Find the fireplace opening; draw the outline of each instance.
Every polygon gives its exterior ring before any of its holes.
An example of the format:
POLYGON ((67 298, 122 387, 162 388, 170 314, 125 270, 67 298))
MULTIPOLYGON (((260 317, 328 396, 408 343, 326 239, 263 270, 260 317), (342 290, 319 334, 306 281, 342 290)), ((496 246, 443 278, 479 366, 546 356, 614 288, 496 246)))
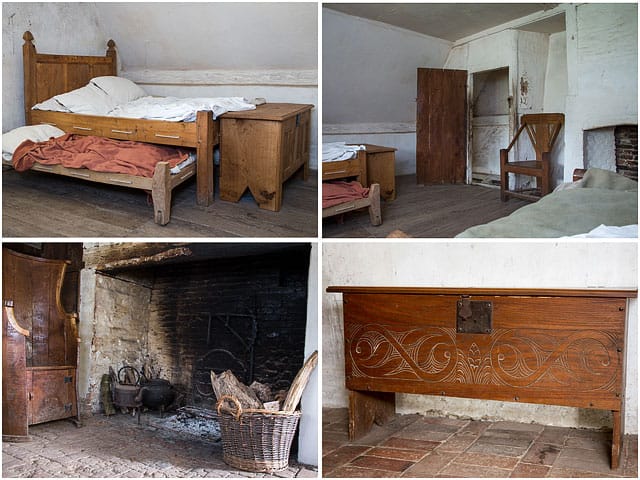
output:
MULTIPOLYGON (((223 246, 198 244, 164 251, 164 257, 154 256, 110 260, 96 268, 96 299, 93 347, 97 352, 94 359, 94 377, 107 372, 109 365, 115 369, 127 364, 170 382, 178 393, 182 406, 213 410, 216 400, 211 386, 210 371, 218 373, 231 370, 238 379, 248 385, 256 381, 268 386, 274 392, 288 389, 296 374, 304 362, 310 249, 309 244, 281 244, 257 248, 240 244, 223 246)), ((99 390, 95 387, 88 397, 93 411, 100 410, 99 390)))
POLYGON ((615 172, 637 181, 638 177, 638 154, 637 125, 617 125, 584 130, 584 160, 585 168, 599 168, 615 172))

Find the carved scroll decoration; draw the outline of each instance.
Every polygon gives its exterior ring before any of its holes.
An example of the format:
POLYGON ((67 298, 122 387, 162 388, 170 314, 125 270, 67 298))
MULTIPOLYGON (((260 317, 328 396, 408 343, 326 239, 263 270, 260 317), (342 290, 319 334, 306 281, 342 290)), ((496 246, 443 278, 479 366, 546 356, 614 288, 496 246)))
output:
POLYGON ((535 386, 541 387, 558 386, 586 391, 597 390, 612 391, 621 370, 621 362, 617 338, 614 334, 594 330, 558 332, 528 329, 497 329, 486 335, 457 335, 454 328, 430 327, 409 328, 375 324, 349 324, 345 330, 347 359, 353 377, 452 383, 492 385, 502 385, 519 388, 535 386))

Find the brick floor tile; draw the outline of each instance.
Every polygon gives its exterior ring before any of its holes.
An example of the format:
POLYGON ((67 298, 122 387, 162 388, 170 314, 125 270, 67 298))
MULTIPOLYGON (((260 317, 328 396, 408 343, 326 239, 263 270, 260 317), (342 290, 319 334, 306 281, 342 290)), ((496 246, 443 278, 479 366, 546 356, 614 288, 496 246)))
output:
POLYGON ((441 452, 434 450, 421 460, 412 466, 403 473, 403 477, 432 477, 436 475, 445 467, 456 458, 457 454, 450 452, 441 452))
POLYGON ((474 442, 478 440, 479 436, 474 432, 470 432, 464 431, 455 434, 442 443, 439 449, 443 451, 460 452, 464 451, 471 446, 474 442))
POLYGON ((586 471, 601 474, 616 474, 610 468, 610 455, 605 452, 588 449, 570 448, 563 448, 553 465, 555 467, 568 469, 586 471))
POLYGON ((447 466, 440 472, 440 476, 445 476, 469 478, 508 478, 512 470, 508 469, 503 469, 492 467, 462 464, 458 463, 454 461, 447 466))
POLYGON ((420 417, 416 415, 397 415, 393 420, 383 425, 373 425, 371 431, 363 437, 354 441, 354 444, 375 446, 385 441, 391 436, 395 436, 406 427, 412 424, 420 417))
POLYGON ((519 463, 512 471, 510 477, 513 478, 541 478, 546 477, 552 467, 543 465, 536 465, 523 463, 519 463))
POLYGON ((536 439, 537 442, 547 444, 560 445, 564 445, 566 439, 569 435, 569 428, 550 426, 545 426, 543 430, 540 434, 536 439))
POLYGON ((414 464, 414 462, 389 458, 385 458, 367 455, 363 455, 351 462, 351 465, 375 469, 376 470, 383 470, 392 472, 401 473, 414 464))
POLYGON ((459 429, 465 426, 472 421, 468 419, 459 419, 443 417, 432 417, 426 416, 423 420, 425 424, 438 425, 445 425, 453 427, 457 427, 459 429))
POLYGON ((533 464, 544 465, 551 466, 561 452, 561 447, 557 445, 545 444, 535 442, 523 458, 522 461, 526 463, 533 464))
POLYGON ((488 443, 478 440, 466 451, 476 453, 497 455, 501 456, 522 457, 527 451, 529 446, 520 446, 501 444, 488 443))
POLYGON ((465 464, 498 468, 503 469, 513 469, 519 461, 517 458, 494 455, 486 455, 466 452, 456 457, 455 462, 465 464))
POLYGON ((482 434, 482 433, 492 425, 491 422, 481 421, 469 421, 463 428, 459 433, 474 433, 478 435, 482 434))
POLYGON ((544 426, 537 424, 526 423, 522 423, 506 421, 497 421, 492 424, 489 428, 492 430, 501 430, 510 431, 531 432, 538 433, 543 432, 544 426))
POLYGON ((328 454, 323 456, 322 460, 323 470, 328 471, 350 462, 368 450, 369 450, 369 447, 353 445, 345 445, 328 454))
POLYGON ((554 478, 601 478, 603 475, 599 473, 583 470, 563 468, 564 467, 552 467, 547 476, 554 478))
POLYGON ((591 437, 585 436, 568 437, 565 442, 565 446, 573 448, 577 448, 602 451, 608 452, 611 447, 611 435, 605 436, 595 436, 591 437))
POLYGON ((339 442, 327 440, 324 439, 324 435, 323 434, 322 447, 322 451, 323 455, 325 455, 337 449, 341 446, 345 444, 345 442, 339 442))
POLYGON ((367 452, 367 455, 402 460, 406 460, 412 462, 416 462, 423 458, 428 452, 417 450, 383 447, 375 447, 367 452))
POLYGON ((323 474, 323 477, 330 478, 384 478, 395 477, 396 475, 388 471, 377 470, 369 468, 365 468, 348 465, 339 468, 326 474, 323 474))
POLYGON ((401 448, 413 450, 417 450, 427 452, 431 451, 441 444, 440 442, 426 441, 428 440, 411 439, 399 437, 392 437, 382 442, 381 446, 397 448, 401 448))
POLYGON ((402 429, 401 431, 397 432, 396 436, 404 438, 440 442, 447 439, 464 427, 466 424, 457 424, 446 422, 438 423, 433 419, 429 419, 429 421, 421 420, 415 422, 402 429))
POLYGON ((521 447, 527 447, 532 444, 536 436, 528 432, 519 432, 487 429, 479 438, 477 442, 481 443, 497 445, 507 445, 521 447))

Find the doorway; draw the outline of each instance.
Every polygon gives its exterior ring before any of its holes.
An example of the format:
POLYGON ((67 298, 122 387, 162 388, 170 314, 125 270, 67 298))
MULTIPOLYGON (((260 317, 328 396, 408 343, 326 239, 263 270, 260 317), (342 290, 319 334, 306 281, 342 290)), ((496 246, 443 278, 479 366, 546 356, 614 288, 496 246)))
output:
POLYGON ((471 183, 498 188, 500 184, 500 167, 499 150, 508 146, 511 136, 511 128, 510 124, 512 104, 509 92, 509 67, 473 73, 471 80, 471 147, 469 168, 471 183))

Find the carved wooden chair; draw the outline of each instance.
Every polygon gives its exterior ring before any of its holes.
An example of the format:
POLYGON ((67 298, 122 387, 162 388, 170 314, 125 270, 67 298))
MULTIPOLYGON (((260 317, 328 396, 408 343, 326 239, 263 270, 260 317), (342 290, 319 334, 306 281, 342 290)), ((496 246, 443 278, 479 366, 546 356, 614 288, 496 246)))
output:
POLYGON ((551 191, 551 153, 552 149, 564 122, 564 115, 560 113, 545 113, 543 114, 526 114, 521 116, 521 124, 513 139, 507 148, 500 150, 501 178, 501 198, 504 202, 511 196, 532 201, 536 201, 551 191), (526 130, 535 152, 536 160, 509 161, 509 152, 524 129, 526 130), (509 173, 536 177, 536 188, 509 190, 509 173))

